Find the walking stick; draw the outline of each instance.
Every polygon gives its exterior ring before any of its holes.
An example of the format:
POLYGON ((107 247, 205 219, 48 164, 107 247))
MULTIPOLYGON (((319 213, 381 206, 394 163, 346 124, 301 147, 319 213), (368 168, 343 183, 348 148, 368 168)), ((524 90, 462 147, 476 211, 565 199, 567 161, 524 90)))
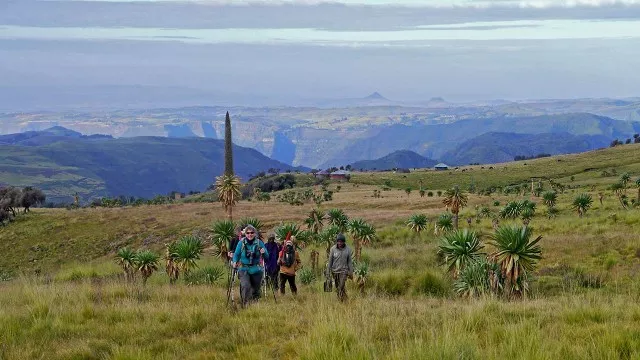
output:
MULTIPOLYGON (((228 291, 227 296, 227 307, 231 301, 231 305, 234 307, 236 306, 233 288, 234 286, 237 273, 237 269, 233 268, 231 279, 229 283, 228 291)), ((242 294, 240 293, 240 294, 242 298, 242 294)))

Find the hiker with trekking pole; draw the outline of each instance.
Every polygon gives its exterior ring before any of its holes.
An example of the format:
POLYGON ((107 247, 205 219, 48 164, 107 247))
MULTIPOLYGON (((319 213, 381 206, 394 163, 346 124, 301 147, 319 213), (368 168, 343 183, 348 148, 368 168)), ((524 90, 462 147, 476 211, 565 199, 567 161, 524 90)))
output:
POLYGON ((265 246, 269 255, 268 260, 265 261, 265 265, 266 285, 271 287, 273 291, 277 290, 278 286, 278 275, 280 271, 280 267, 278 261, 278 256, 282 248, 279 244, 274 241, 276 237, 274 233, 270 233, 268 236, 267 242, 265 246))
MULTIPOLYGON (((336 244, 330 249, 329 260, 327 266, 327 272, 332 276, 335 283, 338 298, 341 302, 345 302, 347 300, 347 296, 345 287, 347 278, 353 279, 353 252, 346 244, 346 237, 341 233, 336 236, 336 244)), ((325 292, 327 287, 325 284, 325 292)))
POLYGON ((244 231, 246 236, 238 243, 233 256, 233 266, 238 272, 238 277, 240 281, 240 287, 241 301, 244 308, 248 303, 260 299, 261 286, 264 275, 264 266, 261 260, 267 261, 269 254, 264 244, 257 236, 257 230, 251 225, 247 225, 244 231))
POLYGON ((280 292, 283 296, 285 293, 285 286, 288 281, 291 291, 295 296, 297 293, 297 287, 295 281, 296 272, 301 266, 300 256, 295 247, 295 238, 293 235, 291 238, 286 240, 284 245, 278 257, 278 263, 280 266, 280 292))
POLYGON ((235 300, 233 289, 235 284, 235 280, 237 276, 237 269, 233 265, 233 258, 235 250, 238 244, 243 237, 244 233, 244 228, 241 224, 236 230, 237 236, 230 239, 227 256, 228 274, 227 306, 232 305, 234 309, 236 307, 235 300))

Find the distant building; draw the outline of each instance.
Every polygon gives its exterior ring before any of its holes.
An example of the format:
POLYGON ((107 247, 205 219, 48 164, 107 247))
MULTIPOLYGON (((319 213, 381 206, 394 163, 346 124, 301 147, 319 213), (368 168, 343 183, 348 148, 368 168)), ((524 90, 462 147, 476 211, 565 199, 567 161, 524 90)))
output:
POLYGON ((330 179, 335 180, 341 180, 348 181, 350 177, 350 172, 345 170, 339 170, 330 174, 330 179))
POLYGON ((329 178, 330 174, 330 172, 326 170, 321 170, 323 171, 320 171, 315 174, 315 178, 321 179, 325 179, 329 178))
POLYGON ((436 165, 435 164, 434 169, 440 171, 444 170, 448 170, 449 168, 449 166, 443 163, 440 163, 436 165))

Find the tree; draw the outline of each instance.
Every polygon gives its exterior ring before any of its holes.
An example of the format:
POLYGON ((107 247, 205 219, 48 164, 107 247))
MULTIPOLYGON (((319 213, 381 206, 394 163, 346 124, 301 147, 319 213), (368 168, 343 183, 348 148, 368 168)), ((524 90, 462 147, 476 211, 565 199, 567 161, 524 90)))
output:
POLYGON ((618 199, 620 203, 624 209, 627 209, 626 199, 626 195, 624 194, 625 188, 625 187, 622 182, 618 182, 611 185, 610 188, 614 193, 618 199))
POLYGON ((481 251, 483 246, 480 242, 480 237, 478 233, 466 229, 462 230, 457 230, 447 233, 441 238, 438 253, 443 259, 448 268, 448 271, 452 273, 456 278, 464 268, 474 262, 478 261, 482 255, 481 251))
POLYGON ((203 244, 199 238, 189 235, 181 238, 177 243, 174 250, 175 262, 182 272, 186 275, 192 270, 197 267, 196 261, 199 260, 204 248, 203 244))
POLYGON ((453 222, 453 216, 449 213, 442 213, 438 218, 435 224, 434 229, 434 234, 437 235, 444 232, 445 233, 450 231, 454 229, 453 222))
POLYGON ((168 276, 171 284, 174 284, 177 280, 179 276, 179 267, 177 261, 177 242, 173 242, 165 245, 166 250, 165 253, 165 269, 168 276))
POLYGON ((582 217, 587 211, 591 206, 593 202, 591 195, 587 194, 588 193, 584 193, 579 195, 573 200, 572 206, 578 213, 579 217, 582 217))
POLYGON ((325 246, 326 250, 327 259, 328 259, 331 247, 332 247, 336 240, 337 235, 342 232, 338 227, 334 225, 330 225, 323 230, 317 237, 318 244, 325 246))
POLYGON ((309 231, 310 231, 314 234, 318 234, 322 230, 323 226, 323 221, 325 217, 325 213, 319 209, 313 209, 309 214, 305 222, 309 231))
POLYGON ((626 172, 622 174, 620 178, 620 182, 623 186, 625 196, 626 194, 627 185, 631 178, 629 174, 629 173, 626 172))
POLYGON ((354 219, 349 221, 348 228, 349 232, 352 236, 354 241, 355 254, 355 258, 356 262, 359 262, 361 257, 361 250, 364 245, 368 245, 375 239, 376 235, 375 229, 371 225, 367 223, 362 219, 354 219))
POLYGON ((411 230, 415 231, 419 233, 422 231, 427 229, 428 221, 428 219, 426 215, 422 214, 413 214, 409 219, 407 223, 407 224, 411 229, 411 230))
POLYGON ((639 204, 640 204, 640 176, 637 180, 636 178, 635 184, 637 188, 637 198, 636 203, 639 204))
POLYGON ((543 203, 549 208, 555 207, 555 206, 557 202, 557 193, 554 191, 547 191, 543 193, 543 203))
MULTIPOLYGON (((212 236, 213 244, 216 248, 214 255, 221 258, 223 260, 228 261, 228 255, 229 249, 227 249, 227 244, 229 244, 233 238, 237 237, 236 231, 236 227, 233 221, 227 220, 222 220, 214 223, 212 227, 212 236)), ((233 251, 236 249, 231 249, 229 250, 233 251)))
POLYGON ((117 262, 123 270, 125 276, 125 280, 130 283, 134 278, 136 267, 136 253, 129 248, 125 247, 118 250, 116 256, 117 262))
POLYGON ((528 290, 528 277, 529 273, 534 271, 536 263, 541 259, 541 249, 538 243, 542 237, 538 236, 535 240, 531 240, 532 232, 532 228, 528 227, 508 226, 500 226, 492 237, 490 244, 497 249, 489 257, 499 265, 506 284, 508 294, 512 296, 519 297, 525 295, 528 290))
POLYGON ((459 211, 467 205, 467 197, 465 193, 458 188, 457 184, 456 186, 452 188, 447 190, 444 195, 443 203, 450 208, 453 215, 453 225, 454 229, 458 230, 458 217, 459 211))
POLYGON ((347 216, 343 211, 344 210, 333 208, 335 209, 331 209, 327 212, 327 216, 330 225, 335 226, 342 232, 346 232, 348 227, 349 220, 347 216))
POLYGON ((15 187, 5 187, 0 189, 0 208, 12 213, 13 217, 17 216, 17 208, 21 206, 22 196, 22 191, 15 187))
POLYGON ((30 207, 43 204, 46 200, 45 194, 39 189, 31 187, 25 187, 22 192, 20 199, 20 205, 24 208, 23 212, 25 213, 29 211, 30 207))
POLYGON ((136 253, 135 258, 135 262, 137 269, 141 273, 143 281, 145 285, 149 277, 158 269, 158 265, 159 255, 149 250, 144 250, 136 253))
POLYGON ((405 192, 407 195, 409 197, 412 191, 412 188, 411 187, 407 187, 406 189, 405 187, 405 192))
POLYGON ((231 126, 229 113, 227 111, 225 122, 225 167, 224 174, 216 178, 216 190, 218 194, 218 198, 225 208, 229 220, 233 220, 233 208, 240 199, 241 197, 241 180, 234 174, 233 163, 231 126))

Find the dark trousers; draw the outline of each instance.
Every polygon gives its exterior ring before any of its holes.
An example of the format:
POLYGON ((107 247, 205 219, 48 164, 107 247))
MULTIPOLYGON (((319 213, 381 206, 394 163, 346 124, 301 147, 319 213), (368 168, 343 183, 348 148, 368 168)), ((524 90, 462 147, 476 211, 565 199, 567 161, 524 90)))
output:
POLYGON ((279 273, 279 269, 275 269, 277 270, 273 272, 267 272, 266 275, 266 285, 272 287, 274 291, 278 290, 278 283, 279 283, 278 279, 279 273))
POLYGON ((238 275, 240 280, 240 291, 242 299, 243 305, 260 298, 261 284, 263 276, 263 272, 259 272, 254 274, 250 274, 246 271, 238 271, 238 275))
POLYGON ((290 275, 282 273, 280 273, 280 290, 281 294, 285 294, 285 288, 286 282, 289 282, 289 285, 292 293, 295 294, 297 293, 297 287, 295 281, 295 275, 290 275))
POLYGON ((333 276, 335 284, 337 294, 338 298, 341 302, 343 302, 347 300, 347 295, 345 287, 347 278, 347 274, 345 273, 333 273, 333 276))

